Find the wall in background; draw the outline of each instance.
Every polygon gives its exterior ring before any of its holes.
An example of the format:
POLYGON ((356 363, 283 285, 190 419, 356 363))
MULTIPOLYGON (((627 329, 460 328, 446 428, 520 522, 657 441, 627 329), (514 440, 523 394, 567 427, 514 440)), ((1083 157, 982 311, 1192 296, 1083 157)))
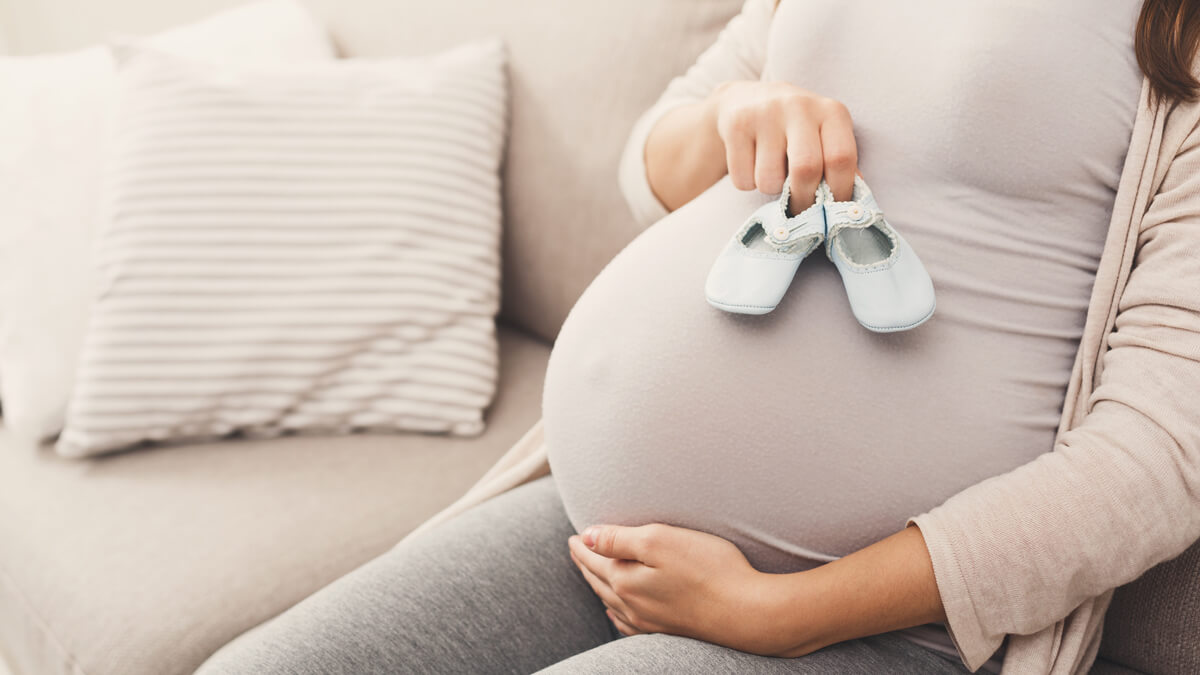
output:
MULTIPOLYGON (((8 47, 10 40, 8 36, 9 26, 7 19, 7 14, 8 0, 0 0, 0 56, 9 53, 8 47)), ((0 675, 7 675, 6 673, 0 672, 0 675)))
POLYGON ((242 4, 248 0, 0 0, 0 53, 21 54, 71 50, 88 46, 118 35, 143 35, 195 20, 222 9, 242 4))

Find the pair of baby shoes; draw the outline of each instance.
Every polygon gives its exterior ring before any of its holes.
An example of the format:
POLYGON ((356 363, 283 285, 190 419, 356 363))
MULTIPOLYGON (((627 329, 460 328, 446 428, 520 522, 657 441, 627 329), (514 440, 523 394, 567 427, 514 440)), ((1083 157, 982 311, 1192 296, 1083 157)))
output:
POLYGON ((742 314, 766 314, 777 306, 790 285, 802 261, 821 244, 840 273, 855 319, 873 332, 895 332, 915 328, 930 318, 936 306, 932 282, 920 259, 900 234, 887 222, 866 182, 856 177, 851 201, 837 202, 824 180, 818 187, 814 204, 798 214, 790 215, 788 207, 790 193, 787 186, 779 199, 756 210, 723 249, 710 271, 705 290, 708 303, 722 310, 742 314))

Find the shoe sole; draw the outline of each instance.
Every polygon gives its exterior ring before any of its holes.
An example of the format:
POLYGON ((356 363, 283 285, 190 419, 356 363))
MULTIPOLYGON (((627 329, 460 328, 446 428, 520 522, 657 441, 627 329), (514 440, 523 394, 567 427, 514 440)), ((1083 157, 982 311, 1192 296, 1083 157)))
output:
POLYGON ((769 313, 774 310, 777 306, 735 305, 729 304, 718 301, 710 297, 706 296, 706 300, 711 306, 729 313, 752 315, 763 315, 769 313))
POLYGON ((934 314, 936 310, 936 301, 934 306, 925 316, 913 323, 901 326, 893 327, 878 327, 872 326, 859 320, 860 325, 872 332, 879 333, 888 333, 901 332, 913 329, 928 321, 934 314))

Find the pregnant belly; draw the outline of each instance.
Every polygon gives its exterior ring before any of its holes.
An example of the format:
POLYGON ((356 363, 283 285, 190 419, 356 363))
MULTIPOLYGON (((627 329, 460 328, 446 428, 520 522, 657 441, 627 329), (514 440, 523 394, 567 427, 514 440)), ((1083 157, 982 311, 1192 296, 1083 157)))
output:
MULTIPOLYGON (((710 307, 703 297, 704 276, 725 240, 764 197, 737 192, 725 181, 643 233, 600 274, 571 311, 553 351, 546 380, 544 416, 550 463, 572 525, 663 522, 711 532, 735 542, 760 571, 794 572, 846 554, 901 529, 907 520, 982 479, 1009 470, 1050 449, 1062 389, 1024 383, 1018 373, 1045 365, 1031 362, 1041 351, 1020 337, 996 335, 955 318, 955 304, 969 300, 939 288, 939 315, 916 332, 881 335, 867 332, 854 321, 835 270, 820 250, 807 260, 778 310, 761 317, 731 315, 710 307)), ((936 281, 937 262, 926 261, 936 281)))

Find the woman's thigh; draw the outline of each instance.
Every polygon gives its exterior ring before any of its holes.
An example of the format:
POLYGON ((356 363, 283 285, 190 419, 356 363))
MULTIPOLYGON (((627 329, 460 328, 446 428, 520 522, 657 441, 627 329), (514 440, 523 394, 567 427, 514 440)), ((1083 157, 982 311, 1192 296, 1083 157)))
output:
POLYGON ((923 675, 960 674, 969 672, 960 664, 895 635, 882 635, 836 644, 803 657, 786 659, 759 656, 697 640, 667 634, 648 634, 621 638, 581 653, 539 671, 537 675, 598 675, 610 673, 660 675, 703 673, 724 673, 744 675, 864 675, 902 673, 919 673, 923 675))
POLYGON ((328 586, 269 623, 225 647, 200 669, 200 673, 308 674, 365 673, 529 673, 619 637, 605 615, 604 608, 569 558, 567 539, 574 532, 564 512, 553 478, 549 476, 506 492, 410 540, 328 586))

